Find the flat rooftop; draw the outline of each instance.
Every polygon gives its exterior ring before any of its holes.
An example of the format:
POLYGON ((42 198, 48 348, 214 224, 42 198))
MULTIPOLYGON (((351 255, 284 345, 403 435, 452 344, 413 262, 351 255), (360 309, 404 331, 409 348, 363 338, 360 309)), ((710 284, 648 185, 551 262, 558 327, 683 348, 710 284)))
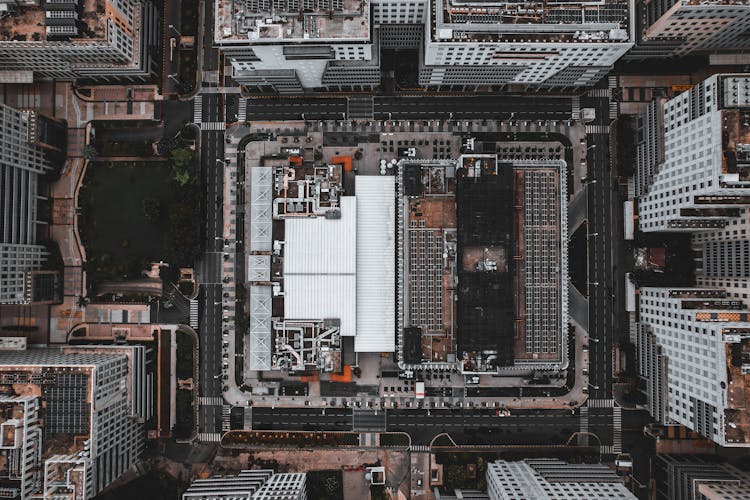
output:
MULTIPOLYGON (((215 0, 215 41, 220 44, 225 43, 266 43, 273 44, 285 41, 310 42, 332 40, 368 41, 370 37, 370 7, 367 0, 279 0, 275 3, 268 0, 215 0)), ((309 58, 315 54, 295 54, 299 47, 285 47, 284 51, 288 58, 292 58, 296 55, 309 58)), ((320 57, 327 55, 321 53, 320 57)))
POLYGON ((750 401, 750 338, 745 337, 750 333, 750 329, 743 329, 746 331, 739 332, 744 338, 738 343, 726 343, 727 377, 728 382, 727 391, 727 407, 724 411, 724 429, 725 441, 728 446, 750 443, 750 415, 747 410, 747 406, 750 401))
POLYGON ((109 6, 108 0, 72 0, 68 1, 49 1, 42 4, 11 5, 9 12, 5 17, 0 17, 0 41, 38 41, 74 39, 87 40, 106 39, 107 15, 114 11, 109 6))
POLYGON ((506 42, 627 42, 629 38, 629 2, 625 0, 615 0, 600 4, 589 0, 569 1, 559 0, 542 3, 529 1, 507 2, 470 2, 459 0, 434 0, 432 24, 432 35, 434 41, 506 42))

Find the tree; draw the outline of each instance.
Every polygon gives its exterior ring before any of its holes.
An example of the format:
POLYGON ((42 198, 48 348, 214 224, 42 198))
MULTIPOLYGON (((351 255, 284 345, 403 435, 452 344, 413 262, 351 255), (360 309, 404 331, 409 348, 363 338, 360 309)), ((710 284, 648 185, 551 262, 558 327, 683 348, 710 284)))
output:
POLYGON ((99 156, 99 152, 93 144, 89 144, 85 145, 82 151, 82 155, 85 159, 89 160, 93 160, 99 156))
POLYGON ((195 156, 193 152, 185 148, 177 148, 171 151, 171 161, 173 177, 176 182, 181 186, 187 185, 192 179, 192 171, 194 170, 195 156))

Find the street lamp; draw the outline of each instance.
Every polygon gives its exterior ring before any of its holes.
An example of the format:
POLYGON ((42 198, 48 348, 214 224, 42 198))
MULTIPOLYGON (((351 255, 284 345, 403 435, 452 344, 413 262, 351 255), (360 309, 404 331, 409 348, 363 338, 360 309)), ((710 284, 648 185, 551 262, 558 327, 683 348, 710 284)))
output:
POLYGON ((593 233, 587 233, 587 237, 593 237, 591 236, 595 237, 599 235, 598 231, 593 233))
POLYGON ((589 386, 593 388, 595 390, 599 390, 599 386, 595 385, 594 385, 589 382, 588 385, 589 386))
POLYGON ((596 147, 597 145, 595 144, 593 144, 587 147, 587 151, 591 149, 597 148, 596 147))
POLYGON ((594 341, 592 342, 598 343, 600 339, 596 338, 589 337, 589 341, 594 341))
POLYGON ((588 282, 589 285, 594 286, 598 286, 599 284, 599 282, 597 281, 595 282, 588 282))

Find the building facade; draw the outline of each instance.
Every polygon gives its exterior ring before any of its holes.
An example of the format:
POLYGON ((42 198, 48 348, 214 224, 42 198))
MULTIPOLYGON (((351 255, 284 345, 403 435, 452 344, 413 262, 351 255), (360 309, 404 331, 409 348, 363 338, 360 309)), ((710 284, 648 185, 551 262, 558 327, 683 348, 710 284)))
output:
POLYGON ((691 455, 657 455, 651 459, 652 471, 655 486, 654 495, 655 500, 700 500, 707 498, 718 500, 723 499, 730 500, 750 497, 750 474, 729 464, 717 462, 715 457, 703 457, 691 455))
POLYGON ((431 88, 473 88, 484 86, 507 89, 562 89, 593 85, 610 70, 614 63, 632 47, 631 1, 623 0, 600 5, 574 0, 542 6, 534 2, 474 4, 455 0, 378 0, 359 2, 347 0, 288 0, 272 7, 268 1, 242 1, 216 0, 215 42, 228 57, 232 65, 234 79, 251 90, 262 92, 299 93, 308 90, 371 90, 380 84, 380 49, 419 49, 419 84, 431 88))
POLYGON ((160 41, 157 11, 150 2, 135 0, 99 0, 88 2, 77 0, 62 0, 46 2, 30 0, 23 3, 0 1, 0 10, 7 14, 0 18, 0 83, 31 82, 35 78, 80 78, 102 80, 146 80, 156 68, 150 54, 160 41))
POLYGON ((47 252, 44 246, 38 244, 38 209, 40 177, 54 170, 56 162, 60 161, 65 149, 64 125, 29 111, 19 110, 0 104, 0 303, 30 303, 33 299, 32 274, 43 266, 47 252))
POLYGON ((740 216, 741 208, 750 204, 750 123, 747 119, 750 108, 750 75, 715 75, 668 101, 654 104, 640 119, 636 175, 639 229, 643 232, 717 230, 725 228, 730 221, 740 216))
POLYGON ((272 470, 243 470, 239 474, 231 476, 216 476, 209 478, 194 480, 182 496, 182 500, 306 500, 306 473, 283 473, 277 474, 272 470))
POLYGON ((645 287, 640 289, 639 302, 637 347, 641 365, 641 377, 647 380, 650 389, 647 394, 649 411, 663 423, 678 423, 697 432, 723 446, 750 446, 750 417, 744 407, 744 396, 750 376, 750 314, 743 301, 730 298, 724 289, 698 287, 682 289, 645 287))
POLYGON ((628 54, 627 58, 640 59, 651 57, 676 57, 725 51, 742 51, 750 47, 750 41, 746 34, 750 27, 750 7, 747 3, 733 0, 703 0, 699 2, 692 0, 655 0, 638 2, 637 15, 637 46, 628 54))
POLYGON ((501 460, 489 463, 487 469, 488 496, 492 500, 519 500, 531 498, 540 500, 595 499, 603 498, 612 499, 635 499, 614 471, 601 464, 570 464, 558 459, 547 459, 541 458, 513 462, 501 460))
POLYGON ((144 448, 145 438, 144 421, 151 417, 151 407, 147 399, 144 347, 140 346, 98 346, 3 351, 0 360, 0 406, 6 409, 0 420, 0 425, 5 431, 0 453, 0 491, 9 498, 29 498, 28 494, 65 499, 91 499, 137 462, 144 448))

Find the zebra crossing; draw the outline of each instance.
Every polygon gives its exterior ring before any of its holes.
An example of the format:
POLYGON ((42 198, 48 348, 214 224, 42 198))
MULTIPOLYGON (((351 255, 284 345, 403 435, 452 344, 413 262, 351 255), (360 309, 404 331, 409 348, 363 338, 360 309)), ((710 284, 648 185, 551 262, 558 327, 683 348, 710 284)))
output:
POLYGON ((202 96, 198 95, 194 97, 193 123, 198 124, 202 124, 202 96))
POLYGON ((576 120, 580 119, 580 114, 581 116, 580 109, 580 96, 574 96, 571 101, 572 103, 572 120, 576 120))
POLYGON ((199 329, 199 308, 198 301, 194 299, 190 299, 189 304, 190 304, 189 315, 189 319, 190 327, 194 329, 199 329))
POLYGON ((613 449, 614 453, 622 453, 622 408, 616 405, 613 409, 613 421, 614 425, 613 434, 613 449))
POLYGON ((203 405, 212 406, 222 406, 224 405, 224 401, 222 397, 199 397, 199 404, 203 405))
POLYGON ((589 438, 588 431, 589 433, 589 420, 588 407, 583 405, 580 409, 580 425, 578 437, 578 444, 581 446, 587 446, 589 438))
POLYGON ((198 433, 198 441, 205 442, 220 442, 221 440, 221 434, 219 433, 198 433))
POLYGON ((221 131, 226 130, 226 123, 224 122, 205 122, 200 124, 201 128, 201 130, 212 130, 221 131))
POLYGON ((227 433, 230 429, 230 417, 231 407, 228 405, 222 405, 222 431, 227 433))
POLYGON ((600 455, 613 455, 615 454, 614 447, 611 445, 603 445, 599 446, 600 455))
POLYGON ((431 448, 427 445, 411 445, 410 447, 410 451, 415 452, 429 452, 431 448))
POLYGON ((603 134, 608 134, 610 133, 610 129, 609 125, 586 125, 585 129, 587 134, 592 134, 596 133, 603 134))
POLYGON ((246 122, 247 103, 247 99, 242 97, 240 97, 239 102, 239 106, 237 118, 237 121, 241 123, 246 122))
POLYGON ((609 88, 604 89, 596 88, 598 89, 593 89, 588 91, 588 95, 591 97, 611 97, 611 89, 609 88))
POLYGON ((614 399, 588 399, 588 408, 614 408, 614 399))
POLYGON ((609 119, 613 119, 617 118, 619 111, 619 104, 617 101, 611 100, 609 102, 609 119))

